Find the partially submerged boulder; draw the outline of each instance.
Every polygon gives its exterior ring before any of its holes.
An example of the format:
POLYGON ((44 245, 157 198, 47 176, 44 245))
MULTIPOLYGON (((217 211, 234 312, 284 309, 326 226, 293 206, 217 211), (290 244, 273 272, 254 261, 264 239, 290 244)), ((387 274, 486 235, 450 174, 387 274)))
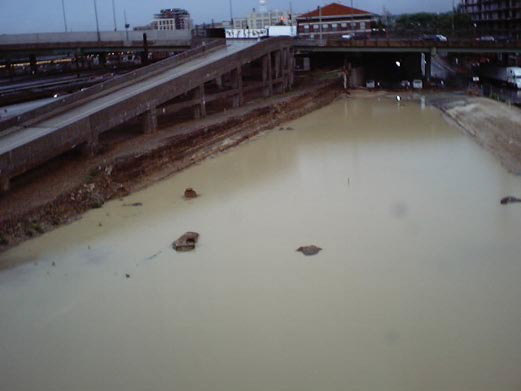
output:
POLYGON ((521 199, 515 197, 509 196, 510 197, 506 197, 501 200, 501 204, 504 205, 515 203, 521 203, 521 199))
POLYGON ((317 254, 323 249, 314 245, 309 245, 311 246, 304 246, 300 247, 295 251, 300 252, 307 256, 312 256, 317 254))
POLYGON ((187 188, 184 193, 184 197, 187 199, 193 199, 198 197, 198 196, 197 192, 193 189, 191 188, 187 188))
POLYGON ((199 234, 195 232, 187 232, 178 239, 173 243, 173 249, 179 252, 183 252, 190 251, 194 250, 197 242, 199 238, 199 234))

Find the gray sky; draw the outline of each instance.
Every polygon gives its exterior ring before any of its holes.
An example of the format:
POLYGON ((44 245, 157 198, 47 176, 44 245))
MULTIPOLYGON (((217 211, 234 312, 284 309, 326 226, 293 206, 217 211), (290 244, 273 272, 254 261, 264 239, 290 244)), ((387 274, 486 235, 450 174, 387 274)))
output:
MULTIPOLYGON (((49 32, 63 31, 64 27, 61 0, 0 0, 0 33, 16 33, 49 32)), ((162 8, 170 8, 179 7, 188 9, 196 23, 210 22, 212 18, 216 21, 229 19, 229 0, 186 0, 182 1, 162 0, 116 0, 118 29, 123 29, 123 10, 126 9, 128 21, 132 26, 147 24, 151 21, 155 12, 162 8)), ((393 13, 429 11, 435 12, 448 10, 452 8, 453 0, 354 0, 355 7, 378 13, 381 13, 384 6, 393 13)), ((69 30, 78 31, 90 31, 95 30, 95 24, 93 0, 65 0, 67 18, 69 30)), ((111 0, 97 0, 101 30, 113 30, 112 4, 111 0)), ((234 16, 244 16, 254 7, 258 5, 258 0, 232 0, 234 16)), ((325 5, 331 1, 311 0, 292 0, 294 12, 303 12, 313 9, 320 4, 325 5)), ((289 9, 289 0, 267 0, 271 9, 289 9)), ((343 4, 350 5, 350 0, 346 0, 343 4)))

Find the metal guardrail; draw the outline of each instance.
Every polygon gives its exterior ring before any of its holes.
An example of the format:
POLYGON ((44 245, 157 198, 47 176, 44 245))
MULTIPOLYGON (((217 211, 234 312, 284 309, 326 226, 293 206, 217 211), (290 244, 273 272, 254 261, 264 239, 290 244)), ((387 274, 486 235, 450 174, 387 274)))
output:
POLYGON ((0 121, 0 133, 6 129, 18 126, 31 120, 45 116, 55 115, 68 109, 73 105, 104 92, 110 92, 117 87, 122 88, 128 84, 153 76, 160 72, 164 69, 182 64, 194 57, 220 47, 225 46, 225 40, 215 40, 184 52, 148 66, 143 67, 127 74, 115 77, 106 82, 101 83, 81 91, 59 98, 52 102, 21 114, 15 117, 0 121))
POLYGON ((358 48, 362 47, 367 48, 425 48, 450 49, 468 48, 469 49, 482 49, 501 50, 510 49, 517 50, 521 49, 521 41, 502 42, 498 41, 480 41, 468 39, 449 40, 445 42, 416 39, 393 39, 378 38, 374 39, 354 39, 350 40, 334 39, 312 40, 296 40, 296 46, 323 46, 346 47, 358 48))

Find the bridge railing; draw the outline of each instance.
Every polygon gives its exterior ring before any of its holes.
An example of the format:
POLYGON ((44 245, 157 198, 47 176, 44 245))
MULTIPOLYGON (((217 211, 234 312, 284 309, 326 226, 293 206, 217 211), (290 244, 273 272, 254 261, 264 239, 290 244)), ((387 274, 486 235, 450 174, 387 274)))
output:
POLYGON ((505 42, 497 41, 481 41, 474 39, 450 39, 445 42, 441 41, 425 40, 421 39, 385 38, 353 39, 330 38, 322 40, 297 40, 297 46, 307 46, 350 47, 355 48, 359 47, 370 48, 430 48, 445 49, 460 48, 501 50, 508 49, 518 50, 521 49, 521 40, 505 42))
POLYGON ((177 66, 182 64, 194 57, 225 45, 225 41, 221 39, 208 42, 179 54, 145 67, 139 69, 121 76, 117 76, 105 82, 93 86, 84 90, 59 98, 52 102, 21 114, 15 117, 0 121, 0 132, 12 127, 15 127, 39 117, 44 116, 54 115, 75 104, 107 91, 117 88, 122 88, 128 84, 146 78, 150 77, 160 72, 166 68, 177 66))

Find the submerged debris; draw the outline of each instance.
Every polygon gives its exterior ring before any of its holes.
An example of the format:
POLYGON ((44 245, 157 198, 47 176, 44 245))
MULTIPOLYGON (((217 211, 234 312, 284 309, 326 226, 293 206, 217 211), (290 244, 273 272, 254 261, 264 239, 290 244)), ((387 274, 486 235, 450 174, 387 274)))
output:
POLYGON ((510 197, 506 197, 501 200, 501 204, 504 205, 510 204, 513 203, 521 203, 521 199, 514 197, 508 196, 510 197))
POLYGON ((187 188, 184 193, 184 197, 187 199, 193 199, 198 197, 198 195, 196 191, 192 188, 187 188))
POLYGON ((295 251, 302 252, 304 255, 309 256, 310 256, 318 254, 322 249, 322 248, 312 245, 308 246, 304 246, 300 247, 295 251))
POLYGON ((125 276, 128 280, 131 276, 131 275, 127 273, 126 275, 125 273, 125 276))
POLYGON ((139 207, 143 206, 143 203, 139 202, 135 202, 137 203, 125 204, 122 205, 125 207, 139 207))
POLYGON ((199 237, 199 234, 195 232, 187 232, 174 242, 172 246, 176 251, 183 251, 181 252, 194 250, 199 237))

